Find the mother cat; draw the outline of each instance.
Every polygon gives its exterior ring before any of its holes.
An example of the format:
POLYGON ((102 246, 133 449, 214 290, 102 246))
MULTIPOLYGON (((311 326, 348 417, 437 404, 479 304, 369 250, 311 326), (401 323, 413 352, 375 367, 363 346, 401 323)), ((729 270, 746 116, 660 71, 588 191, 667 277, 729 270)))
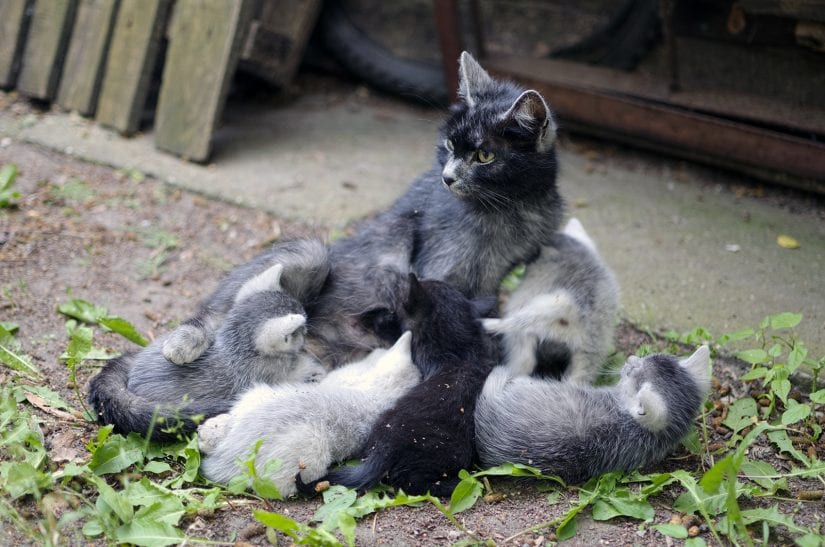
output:
MULTIPOLYGON (((406 295, 409 271, 421 277, 446 281, 470 298, 495 295, 503 276, 517 264, 533 260, 559 226, 564 208, 556 187, 556 125, 547 104, 538 93, 492 77, 465 51, 459 61, 459 100, 440 130, 435 165, 411 184, 410 188, 385 212, 361 225, 354 236, 336 241, 330 249, 331 271, 318 299, 303 303, 310 319, 308 349, 326 363, 333 366, 360 358, 371 348, 388 345, 401 335, 398 317, 401 299, 406 295)), ((164 356, 177 364, 190 363, 207 348, 232 301, 237 286, 285 257, 277 245, 234 270, 200 307, 199 311, 171 334, 164 347, 164 356)))

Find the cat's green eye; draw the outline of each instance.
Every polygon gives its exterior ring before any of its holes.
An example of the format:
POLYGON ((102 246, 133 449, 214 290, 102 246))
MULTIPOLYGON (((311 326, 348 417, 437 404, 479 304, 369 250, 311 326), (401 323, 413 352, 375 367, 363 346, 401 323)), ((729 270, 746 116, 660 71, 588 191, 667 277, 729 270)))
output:
POLYGON ((454 147, 453 143, 450 139, 446 139, 445 141, 445 145, 448 150, 452 152, 453 150, 454 152, 454 147))
POLYGON ((477 159, 479 163, 486 164, 491 162, 495 159, 495 155, 491 152, 489 152, 479 149, 477 152, 477 159))

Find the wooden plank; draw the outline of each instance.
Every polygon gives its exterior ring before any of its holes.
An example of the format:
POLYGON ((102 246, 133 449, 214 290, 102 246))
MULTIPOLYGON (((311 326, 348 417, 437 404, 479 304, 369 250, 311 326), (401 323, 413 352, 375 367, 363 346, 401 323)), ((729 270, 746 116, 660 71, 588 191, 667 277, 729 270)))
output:
POLYGON ((31 2, 30 0, 3 0, 0 4, 0 88, 8 89, 14 85, 19 67, 20 59, 28 25, 27 10, 31 2))
POLYGON ((260 12, 252 23, 241 56, 242 67, 274 85, 283 87, 291 82, 299 65, 308 41, 320 12, 321 0, 263 0, 260 12))
POLYGON ((170 5, 170 0, 121 0, 110 42, 105 71, 96 109, 96 120, 103 125, 113 128, 124 134, 132 134, 138 130, 141 116, 145 105, 151 79, 160 51, 160 43, 164 32, 170 5))
POLYGON ((119 0, 80 0, 74 27, 63 71, 63 75, 58 92, 58 104, 66 109, 78 111, 82 115, 93 114, 105 66, 109 42, 119 0))
POLYGON ((24 50, 21 70, 18 78, 17 89, 24 95, 44 100, 52 100, 55 95, 69 38, 71 34, 72 26, 77 5, 77 0, 50 0, 36 2, 32 16, 26 45, 24 50))
POLYGON ((169 43, 155 122, 155 141, 158 148, 195 161, 205 161, 209 156, 211 135, 220 116, 229 86, 237 64, 240 46, 251 18, 253 0, 178 0, 169 33, 169 43))

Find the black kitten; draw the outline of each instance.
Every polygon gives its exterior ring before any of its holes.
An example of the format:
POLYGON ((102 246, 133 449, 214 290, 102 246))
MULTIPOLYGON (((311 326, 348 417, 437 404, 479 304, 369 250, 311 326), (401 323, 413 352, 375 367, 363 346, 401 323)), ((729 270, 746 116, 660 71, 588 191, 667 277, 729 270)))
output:
MULTIPOLYGON (((456 484, 458 470, 469 468, 474 459, 474 412, 477 398, 488 374, 495 364, 497 357, 494 345, 480 323, 480 311, 475 304, 444 282, 429 280, 419 282, 413 274, 409 276, 409 296, 404 306, 404 324, 412 333, 412 360, 422 375, 422 381, 403 396, 394 407, 384 412, 376 422, 361 453, 362 463, 354 467, 342 467, 331 472, 323 480, 364 491, 383 481, 410 494, 430 493, 439 496, 449 496, 456 484)), ((302 485, 302 492, 313 491, 308 485, 302 485)))

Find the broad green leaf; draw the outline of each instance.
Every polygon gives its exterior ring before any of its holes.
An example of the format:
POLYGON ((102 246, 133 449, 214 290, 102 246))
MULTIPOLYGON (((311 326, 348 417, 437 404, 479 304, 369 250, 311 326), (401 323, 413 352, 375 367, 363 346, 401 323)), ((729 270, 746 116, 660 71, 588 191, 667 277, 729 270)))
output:
POLYGON ((700 537, 694 537, 690 538, 687 538, 684 544, 684 547, 706 547, 706 543, 704 539, 700 537))
POLYGON ((786 379, 783 378, 772 381, 770 385, 776 396, 780 398, 783 402, 787 404, 788 400, 788 394, 790 393, 791 385, 790 381, 786 379))
POLYGON ((709 494, 713 494, 717 492, 725 477, 725 473, 729 468, 733 461, 734 455, 731 454, 719 460, 707 471, 706 471, 699 482, 699 485, 703 491, 709 494))
POLYGON ((31 362, 31 358, 19 352, 19 344, 13 337, 12 330, 8 329, 4 326, 0 326, 0 362, 10 368, 32 378, 39 378, 42 376, 40 372, 31 362))
POLYGON ((141 546, 154 547, 179 544, 184 537, 184 533, 168 523, 160 522, 149 517, 146 518, 136 519, 118 528, 111 539, 120 543, 127 543, 141 546))
POLYGON ((125 438, 119 435, 115 435, 106 439, 102 445, 96 448, 89 463, 89 467, 93 470, 96 475, 101 475, 120 472, 139 462, 143 461, 143 454, 141 449, 125 438))
POLYGON ((766 377, 769 369, 762 367, 756 367, 751 370, 740 376, 740 379, 744 381, 750 381, 766 377))
POLYGON ((99 324, 105 328, 122 336, 128 340, 133 342, 138 345, 144 347, 149 344, 149 340, 142 336, 132 324, 123 318, 116 316, 106 316, 99 319, 99 324))
POLYGON ((809 397, 812 402, 819 404, 825 404, 825 389, 822 389, 815 392, 811 393, 809 397))
POLYGON ((811 407, 806 404, 801 404, 790 398, 787 402, 787 407, 781 418, 781 423, 784 425, 791 425, 807 418, 811 412, 811 407))
POLYGON ((573 537, 576 533, 577 529, 575 514, 573 514, 570 518, 566 519, 557 527, 556 532, 557 539, 560 541, 564 541, 569 539, 573 537))
POLYGON ((337 528, 345 538, 347 545, 351 547, 355 545, 356 520, 351 515, 344 513, 340 513, 338 516, 337 528))
POLYGON ((822 547, 825 543, 825 536, 811 532, 799 537, 795 538, 795 543, 800 547, 822 547))
POLYGON ((26 461, 20 462, 4 462, 4 469, 1 475, 6 479, 2 481, 3 491, 13 499, 27 495, 31 495, 39 499, 42 491, 50 486, 52 482, 52 477, 42 472, 30 463, 26 461))
POLYGON ((172 470, 172 467, 168 463, 161 461, 156 460, 152 460, 144 464, 143 471, 148 473, 161 474, 172 470))
POLYGON ((282 500, 283 498, 279 490, 273 481, 267 477, 261 476, 252 478, 251 489, 260 496, 265 499, 282 500))
POLYGON ((741 399, 738 399, 731 404, 728 409, 728 413, 722 424, 731 429, 736 433, 753 424, 758 417, 758 404, 750 397, 746 397, 741 399))
POLYGON ((738 352, 736 355, 738 358, 750 364, 754 365, 763 364, 768 362, 768 355, 766 351, 761 349, 751 349, 738 352))
POLYGON ((99 319, 106 316, 107 312, 106 308, 101 307, 91 303, 83 299, 73 299, 58 305, 58 311, 66 316, 88 323, 94 324, 98 323, 99 319))
POLYGON ((455 514, 459 513, 473 506, 481 495, 483 490, 483 485, 479 480, 472 476, 465 470, 460 470, 459 475, 460 481, 453 491, 451 495, 449 507, 451 512, 455 514))
POLYGON ((8 321, 4 321, 0 320, 0 329, 4 329, 8 334, 13 335, 19 330, 19 325, 16 323, 8 321))
POLYGON ((24 385, 21 386, 24 391, 32 393, 44 400, 50 407, 71 412, 76 412, 76 410, 72 407, 56 392, 45 386, 24 385))
POLYGON ((765 489, 771 489, 777 481, 769 477, 777 475, 777 472, 768 462, 756 460, 747 460, 742 463, 740 470, 746 477, 765 489))
POLYGON ((787 365, 792 374, 806 359, 808 352, 807 348, 800 342, 796 342, 788 356, 788 361, 787 365))
POLYGON ((802 319, 802 314, 786 312, 775 315, 769 316, 769 320, 771 329, 776 330, 793 328, 799 324, 802 319))
POLYGON ((654 529, 666 536, 677 539, 686 539, 688 536, 688 530, 681 524, 669 524, 657 524, 650 527, 654 529))
POLYGON ((0 170, 0 209, 14 205, 16 201, 21 197, 19 192, 13 191, 12 187, 16 179, 18 172, 16 164, 5 164, 0 170))
POLYGON ((335 485, 323 493, 324 504, 320 506, 314 515, 312 520, 316 522, 322 522, 322 526, 326 529, 333 529, 337 526, 339 514, 346 510, 354 504, 358 496, 356 491, 340 485, 335 485))
MULTIPOLYGON (((150 519, 154 521, 164 523, 173 526, 177 526, 185 513, 185 509, 182 500, 175 495, 170 493, 160 498, 152 504, 142 506, 136 513, 133 520, 146 520, 150 519)), ((134 500, 130 500, 134 504, 134 500)))
POLYGON ((782 354, 782 351, 783 347, 778 343, 776 343, 770 347, 767 351, 769 356, 773 358, 777 358, 778 357, 782 354))
POLYGON ((755 333, 753 329, 747 328, 731 333, 727 333, 722 335, 717 339, 717 343, 723 346, 730 342, 739 341, 752 337, 755 333))
POLYGON ((90 520, 85 522, 82 528, 83 534, 88 537, 94 537, 103 534, 104 530, 101 524, 98 520, 90 520))
POLYGON ((618 496, 614 495, 609 497, 605 497, 595 501, 592 508, 592 515, 593 519, 598 521, 609 520, 615 517, 622 516, 630 517, 645 521, 649 521, 653 519, 655 513, 653 508, 647 500, 642 500, 634 499, 628 496, 618 496))
POLYGON ((770 441, 781 450, 788 453, 807 466, 811 465, 808 457, 793 446, 792 442, 785 430, 774 430, 768 432, 767 435, 770 441))
POLYGON ((131 521, 134 514, 132 502, 121 492, 117 492, 101 478, 94 475, 85 477, 96 486, 99 494, 98 502, 102 502, 117 515, 121 522, 127 522, 131 521))

